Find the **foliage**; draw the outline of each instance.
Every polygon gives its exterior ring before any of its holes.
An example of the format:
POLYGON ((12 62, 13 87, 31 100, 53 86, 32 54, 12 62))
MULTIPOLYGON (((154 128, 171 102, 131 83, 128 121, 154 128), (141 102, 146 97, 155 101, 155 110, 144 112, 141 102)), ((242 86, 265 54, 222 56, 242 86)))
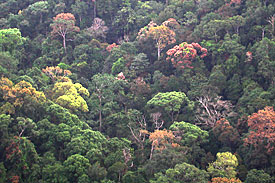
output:
POLYGON ((53 24, 51 24, 52 29, 53 29, 51 33, 52 33, 53 36, 59 35, 60 36, 63 38, 63 47, 66 53, 66 38, 67 34, 71 33, 72 32, 79 32, 79 28, 76 26, 75 25, 75 20, 76 22, 74 15, 70 13, 63 13, 56 15, 53 20, 53 24))
POLYGON ((21 34, 20 30, 17 28, 12 28, 8 29, 4 29, 0 30, 0 45, 1 51, 7 51, 11 54, 13 54, 15 49, 20 45, 22 45, 25 38, 22 37, 21 34))
POLYGON ((173 168, 166 170, 165 174, 159 173, 155 174, 156 180, 150 180, 150 183, 157 183, 161 182, 165 183, 174 182, 181 182, 199 183, 207 183, 208 181, 208 176, 209 176, 205 170, 201 170, 192 165, 185 163, 181 163, 183 164, 178 164, 173 168))
POLYGON ((275 52, 274 27, 275 13, 274 2, 270 0, 137 0, 1 0, 0 5, 0 177, 0 182, 10 182, 97 183, 199 182, 274 182, 275 169, 274 142, 275 72, 274 68, 275 52))
POLYGON ((229 147, 233 147, 237 145, 240 141, 240 136, 236 128, 233 127, 229 122, 229 121, 223 118, 219 120, 218 120, 212 130, 213 130, 213 133, 218 140, 224 144, 229 147))
POLYGON ((274 177, 273 179, 269 174, 265 173, 263 170, 259 170, 253 169, 248 172, 246 180, 245 179, 244 183, 254 183, 258 182, 267 183, 272 183, 270 182, 274 181, 274 177))
POLYGON ((141 29, 140 30, 138 34, 138 40, 142 41, 147 39, 150 38, 151 38, 156 41, 156 46, 158 50, 158 61, 160 58, 160 54, 161 52, 167 45, 172 44, 176 42, 175 37, 176 36, 175 32, 165 25, 166 24, 165 21, 162 25, 158 26, 157 25, 156 23, 152 22, 150 22, 147 26, 141 29))
POLYGON ((173 143, 173 141, 175 137, 171 131, 168 131, 164 129, 165 130, 155 130, 154 132, 150 133, 149 139, 152 144, 150 159, 151 159, 153 155, 153 151, 156 150, 163 151, 161 150, 165 149, 167 144, 171 144, 172 146, 177 147, 178 145, 179 144, 173 143))
POLYGON ((168 50, 167 53, 168 57, 165 59, 168 61, 170 60, 174 67, 184 69, 185 67, 189 68, 193 68, 191 65, 192 61, 197 57, 195 56, 200 56, 200 58, 205 58, 203 57, 207 56, 207 50, 206 48, 202 48, 198 43, 195 43, 189 44, 185 42, 184 42, 180 44, 173 47, 173 48, 168 50))
POLYGON ((196 117, 199 122, 199 124, 208 126, 213 127, 214 127, 217 121, 222 118, 231 117, 237 114, 233 111, 233 106, 230 101, 225 101, 220 99, 222 98, 218 96, 216 97, 214 97, 209 95, 205 95, 198 98, 199 105, 197 109, 197 113, 196 117))
POLYGON ((71 71, 63 69, 62 70, 59 66, 53 67, 48 67, 48 66, 44 69, 42 69, 42 72, 46 74, 47 76, 51 78, 53 82, 58 81, 56 80, 61 81, 63 81, 70 80, 65 77, 71 75, 71 71))
POLYGON ((181 121, 183 122, 175 122, 170 126, 170 130, 172 130, 175 135, 181 138, 180 141, 180 145, 188 146, 190 147, 194 145, 201 145, 208 142, 208 139, 209 135, 207 131, 201 130, 198 126, 185 122, 181 121))
POLYGON ((242 183, 242 181, 238 179, 233 178, 229 179, 225 177, 216 177, 211 179, 211 183, 242 183))
POLYGON ((188 99, 188 97, 182 92, 174 92, 176 91, 173 92, 159 93, 152 98, 152 99, 147 102, 147 106, 151 107, 151 106, 157 110, 162 112, 163 114, 164 112, 167 113, 169 115, 170 119, 172 122, 177 119, 178 114, 182 111, 182 107, 185 107, 192 110, 194 106, 194 103, 188 99))
POLYGON ((225 152, 223 153, 217 153, 217 158, 215 162, 209 164, 209 166, 207 169, 207 170, 212 177, 222 177, 231 178, 235 178, 236 174, 237 174, 236 170, 235 170, 238 165, 238 160, 236 157, 236 156, 229 152, 225 152))
POLYGON ((268 153, 272 153, 273 150, 274 152, 274 137, 275 117, 275 113, 272 107, 266 107, 262 110, 260 110, 256 113, 254 113, 250 116, 248 118, 247 122, 250 129, 248 136, 244 139, 245 144, 247 145, 251 144, 252 145, 256 148, 263 148, 260 146, 264 146, 268 153))
POLYGON ((80 83, 76 83, 74 84, 70 81, 66 81, 68 82, 59 82, 55 83, 53 90, 53 95, 52 97, 56 103, 75 112, 80 111, 87 112, 89 111, 88 108, 86 101, 81 97, 84 96, 89 96, 89 93, 87 89, 83 87, 80 83))
POLYGON ((10 102, 11 103, 16 107, 22 107, 24 103, 24 105, 30 105, 41 104, 45 102, 46 98, 43 92, 36 91, 36 89, 32 87, 33 86, 29 83, 25 81, 21 81, 18 83, 14 85, 12 81, 11 81, 7 78, 1 78, 0 85, 1 92, 3 96, 3 99, 10 102))

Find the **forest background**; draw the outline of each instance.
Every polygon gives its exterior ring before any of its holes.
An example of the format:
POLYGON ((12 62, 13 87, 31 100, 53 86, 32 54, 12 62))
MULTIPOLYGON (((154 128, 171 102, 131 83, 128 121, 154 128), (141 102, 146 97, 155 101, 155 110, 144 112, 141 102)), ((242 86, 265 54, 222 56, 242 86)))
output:
POLYGON ((0 137, 0 182, 7 183, 65 183, 69 182, 82 183, 150 183, 241 183, 273 183, 275 179, 275 113, 273 108, 275 103, 275 6, 273 0, 121 0, 0 0, 0 7, 0 137))

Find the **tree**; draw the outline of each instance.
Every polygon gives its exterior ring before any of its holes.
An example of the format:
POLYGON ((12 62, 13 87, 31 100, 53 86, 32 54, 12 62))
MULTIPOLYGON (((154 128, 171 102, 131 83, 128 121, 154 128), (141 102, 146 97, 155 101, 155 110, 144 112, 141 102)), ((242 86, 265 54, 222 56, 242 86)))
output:
POLYGON ((183 111, 184 107, 187 107, 184 109, 193 109, 194 105, 194 103, 188 99, 188 97, 182 92, 178 92, 174 91, 174 92, 159 93, 152 98, 152 99, 147 102, 147 106, 150 107, 154 108, 159 112, 163 113, 167 113, 169 115, 170 119, 172 122, 178 118, 179 113, 183 111))
POLYGON ((3 96, 4 100, 8 101, 17 107, 22 107, 23 103, 25 105, 33 106, 37 104, 41 104, 45 102, 46 100, 46 98, 43 92, 36 91, 36 89, 32 87, 32 85, 30 83, 23 80, 18 83, 14 85, 12 81, 11 81, 7 78, 1 78, 0 83, 0 90, 3 96))
POLYGON ((142 53, 137 54, 139 55, 134 56, 134 58, 131 64, 129 69, 134 72, 138 76, 143 73, 147 71, 148 70, 149 62, 149 61, 146 54, 142 53))
MULTIPOLYGON (((21 117, 17 117, 16 119, 18 122, 18 124, 16 125, 18 132, 18 137, 22 137, 24 133, 24 137, 27 132, 28 135, 33 135, 37 134, 37 127, 35 123, 34 123, 32 119, 28 118, 21 117)), ((31 136, 27 136, 29 137, 31 136)))
POLYGON ((185 67, 192 68, 193 68, 191 65, 192 62, 199 54, 200 58, 204 58, 207 54, 207 50, 206 48, 202 48, 198 43, 195 43, 189 44, 185 42, 175 46, 171 49, 170 48, 167 52, 168 57, 165 59, 168 61, 170 60, 172 63, 174 67, 184 69, 185 67))
POLYGON ((275 50, 275 41, 271 40, 267 38, 265 38, 260 41, 254 44, 252 50, 253 48, 253 53, 252 51, 253 57, 253 61, 256 61, 258 64, 258 74, 264 77, 268 83, 273 84, 274 84, 274 71, 275 73, 274 64, 274 54, 273 54, 275 50))
POLYGON ((222 177, 231 178, 235 178, 236 174, 237 174, 236 170, 235 170, 238 165, 238 160, 236 156, 229 152, 226 152, 222 153, 217 153, 217 158, 215 162, 209 164, 209 166, 207 169, 207 170, 212 177, 222 177))
POLYGON ((223 118, 235 116, 236 114, 237 113, 233 112, 233 106, 230 101, 224 101, 223 99, 222 101, 220 96, 214 97, 207 94, 207 95, 198 98, 199 105, 197 109, 197 113, 196 117, 199 122, 198 124, 200 124, 205 125, 210 127, 214 127, 216 122, 220 119, 223 118))
POLYGON ((90 166, 89 160, 83 156, 82 156, 78 154, 75 154, 71 156, 66 160, 64 162, 64 166, 66 174, 67 173, 69 180, 75 182, 79 182, 79 180, 83 175, 87 175, 87 172, 90 166))
POLYGON ((242 183, 242 181, 238 179, 234 178, 229 179, 225 177, 216 177, 211 179, 211 183, 242 183))
POLYGON ((224 27, 225 21, 221 20, 212 20, 207 23, 207 24, 203 26, 203 35, 209 39, 209 38, 212 39, 214 38, 216 43, 219 41, 217 40, 221 37, 217 34, 223 29, 224 29, 225 25, 224 27))
POLYGON ((102 19, 98 18, 95 18, 91 27, 88 28, 87 31, 91 36, 97 39, 102 40, 104 41, 106 37, 107 31, 108 33, 108 28, 105 24, 105 23, 102 19))
POLYGON ((67 76, 71 75, 71 71, 70 70, 62 69, 58 66, 54 67, 48 67, 48 66, 44 69, 42 69, 42 72, 46 74, 47 76, 51 78, 53 82, 60 81, 69 81, 69 77, 68 79, 67 76))
POLYGON ((158 150, 161 151, 166 148, 167 143, 168 144, 171 144, 175 146, 178 146, 178 144, 173 143, 173 141, 175 137, 171 131, 168 131, 164 129, 165 130, 156 130, 150 134, 149 138, 150 142, 152 142, 150 158, 151 159, 153 155, 154 150, 158 150))
POLYGON ((183 164, 178 164, 173 168, 166 170, 165 174, 161 173, 159 173, 155 174, 155 180, 150 180, 150 183, 179 183, 177 182, 186 183, 208 183, 208 179, 209 175, 208 174, 205 170, 201 170, 194 166, 187 163, 181 163, 183 164))
POLYGON ((17 28, 12 28, 8 29, 4 29, 0 30, 0 48, 3 52, 7 51, 12 55, 14 54, 14 50, 20 45, 22 45, 25 38, 22 37, 21 34, 20 30, 17 28))
POLYGON ((34 18, 37 17, 39 18, 39 23, 41 24, 43 20, 43 15, 47 13, 48 13, 49 9, 48 11, 49 6, 48 8, 48 2, 46 1, 38 1, 40 2, 35 2, 35 3, 30 5, 24 10, 22 11, 23 15, 29 15, 30 17, 29 16, 29 21, 33 21, 34 18))
POLYGON ((66 54, 66 41, 68 40, 66 36, 71 33, 74 32, 78 32, 80 31, 79 27, 75 26, 75 20, 76 22, 74 15, 70 13, 61 13, 55 16, 51 25, 52 30, 53 29, 51 33, 52 33, 53 36, 59 35, 60 36, 63 38, 63 47, 66 54))
POLYGON ((89 96, 89 91, 85 88, 79 83, 75 83, 74 85, 71 81, 66 81, 68 82, 59 82, 55 83, 54 87, 52 90, 53 93, 52 97, 56 103, 64 107, 69 109, 74 112, 82 111, 84 112, 88 112, 89 110, 86 102, 83 98, 82 96, 89 96))
POLYGON ((204 144, 208 142, 208 137, 209 135, 207 131, 202 130, 197 126, 190 123, 188 123, 181 121, 183 122, 174 122, 170 127, 170 131, 171 129, 176 136, 177 137, 181 137, 180 144, 181 145, 190 147, 194 145, 199 145, 197 146, 204 144))
POLYGON ((244 26, 245 22, 245 18, 239 15, 237 15, 229 18, 229 22, 232 27, 235 31, 235 32, 239 37, 239 31, 240 27, 244 26))
POLYGON ((229 147, 236 147, 240 141, 240 135, 237 130, 237 129, 230 125, 230 124, 227 119, 222 118, 216 122, 214 127, 213 128, 213 133, 216 138, 225 145, 229 147))
POLYGON ((16 179, 21 180, 19 181, 27 180, 31 182, 38 182, 39 178, 40 166, 38 165, 39 161, 39 157, 37 153, 34 145, 31 141, 24 137, 20 137, 16 136, 9 140, 9 142, 4 152, 3 153, 5 156, 5 163, 10 175, 14 175, 13 178, 16 179), (17 178, 15 177, 18 176, 17 178))
POLYGON ((274 147, 275 141, 275 113, 273 109, 273 107, 266 107, 262 110, 260 110, 256 113, 253 113, 253 114, 249 116, 247 122, 250 129, 248 136, 244 139, 245 144, 248 145, 252 145, 257 149, 261 148, 260 149, 264 147, 268 154, 271 154, 275 149, 275 145, 274 147))
POLYGON ((118 31, 119 35, 123 36, 122 37, 121 39, 124 39, 127 43, 129 40, 129 33, 131 29, 133 29, 136 24, 136 18, 137 20, 136 12, 132 9, 132 5, 130 1, 126 0, 127 1, 123 0, 121 4, 121 8, 117 12, 115 18, 114 16, 113 28, 118 31))
POLYGON ((91 0, 87 1, 77 0, 72 4, 71 9, 72 7, 72 13, 77 16, 79 20, 80 28, 82 28, 88 24, 94 17, 91 16, 90 11, 92 5, 92 1, 91 0))
POLYGON ((271 30, 268 32, 270 32, 273 40, 274 36, 275 31, 274 33, 275 29, 275 13, 273 16, 269 17, 267 21, 268 21, 268 22, 271 26, 271 30))
POLYGON ((129 124, 127 125, 131 132, 132 137, 135 144, 137 144, 138 147, 141 151, 141 156, 143 159, 144 155, 144 150, 146 137, 149 136, 149 132, 147 130, 147 125, 146 120, 144 115, 140 115, 142 114, 138 111, 136 110, 129 110, 127 115, 129 116, 129 124))
POLYGON ((201 129, 197 126, 190 123, 185 122, 181 121, 183 122, 175 122, 171 125, 169 129, 172 130, 176 140, 178 144, 182 147, 184 147, 184 151, 183 151, 186 156, 189 156, 188 160, 190 160, 188 162, 198 166, 204 163, 202 159, 206 157, 206 153, 203 147, 209 142, 209 133, 206 131, 201 129))
POLYGON ((266 183, 270 183, 274 182, 274 177, 272 177, 268 174, 263 171, 265 170, 261 170, 253 169, 248 172, 246 180, 245 179, 244 183, 259 183, 257 182, 266 183))
POLYGON ((148 25, 141 29, 140 30, 138 34, 138 40, 142 41, 148 39, 148 38, 152 38, 156 43, 155 42, 158 52, 158 61, 160 58, 160 54, 161 52, 167 45, 172 44, 176 42, 175 36, 176 36, 175 32, 166 26, 165 25, 161 25, 159 26, 155 23, 154 22, 150 22, 148 25))
POLYGON ((123 80, 119 80, 114 77, 115 76, 104 74, 97 74, 92 77, 92 82, 89 88, 92 94, 90 99, 91 111, 96 119, 97 118, 98 118, 99 124, 99 131, 102 131, 103 123, 103 119, 104 115, 107 115, 115 112, 113 110, 113 107, 117 107, 118 103, 114 99, 121 94, 123 95, 124 91, 124 84, 127 83, 123 80))

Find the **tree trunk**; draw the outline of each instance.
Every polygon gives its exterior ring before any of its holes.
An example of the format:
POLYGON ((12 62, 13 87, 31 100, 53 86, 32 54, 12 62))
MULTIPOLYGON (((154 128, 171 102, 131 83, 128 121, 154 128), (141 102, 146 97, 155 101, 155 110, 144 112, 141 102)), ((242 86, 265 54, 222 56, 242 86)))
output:
POLYGON ((159 45, 158 47, 158 61, 160 58, 160 50, 161 52, 159 45))
POLYGON ((42 12, 40 15, 40 24, 42 24, 42 12))
POLYGON ((99 106, 100 104, 99 115, 99 124, 100 122, 99 126, 99 130, 101 133, 102 127, 102 109, 101 111, 102 105, 101 96, 99 96, 99 102, 100 100, 99 106))
POLYGON ((96 17, 96 0, 94 0, 94 10, 93 8, 94 20, 96 17))
POLYGON ((63 37, 63 47, 66 55, 67 52, 66 51, 66 39, 65 35, 61 37, 63 37))

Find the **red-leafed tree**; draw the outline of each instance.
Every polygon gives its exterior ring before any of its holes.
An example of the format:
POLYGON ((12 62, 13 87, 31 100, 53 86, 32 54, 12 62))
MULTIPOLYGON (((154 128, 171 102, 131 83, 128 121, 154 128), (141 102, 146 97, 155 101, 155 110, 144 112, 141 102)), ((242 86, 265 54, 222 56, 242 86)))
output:
POLYGON ((244 139, 245 145, 249 145, 250 144, 254 146, 257 149, 264 147, 267 151, 268 154, 272 153, 275 149, 275 113, 273 109, 273 107, 269 107, 268 106, 263 109, 264 110, 259 110, 257 113, 253 113, 250 117, 249 115, 247 122, 250 129, 248 136, 244 139))
POLYGON ((66 53, 66 40, 67 40, 66 36, 71 33, 74 32, 78 32, 80 31, 79 27, 75 26, 76 19, 75 18, 73 14, 69 13, 61 13, 57 15, 53 19, 53 23, 51 24, 51 28, 53 29, 51 33, 54 36, 58 35, 62 37, 63 39, 63 46, 66 53))
POLYGON ((202 47, 197 43, 187 44, 189 43, 184 42, 180 44, 175 46, 171 49, 168 50, 167 53, 168 56, 166 60, 169 61, 171 61, 174 67, 184 69, 185 67, 189 68, 193 68, 191 65, 192 61, 198 56, 201 58, 207 56, 207 49, 202 47))
POLYGON ((109 52, 111 52, 112 49, 116 47, 116 48, 120 46, 115 43, 112 44, 110 44, 110 45, 106 47, 106 50, 109 52))

